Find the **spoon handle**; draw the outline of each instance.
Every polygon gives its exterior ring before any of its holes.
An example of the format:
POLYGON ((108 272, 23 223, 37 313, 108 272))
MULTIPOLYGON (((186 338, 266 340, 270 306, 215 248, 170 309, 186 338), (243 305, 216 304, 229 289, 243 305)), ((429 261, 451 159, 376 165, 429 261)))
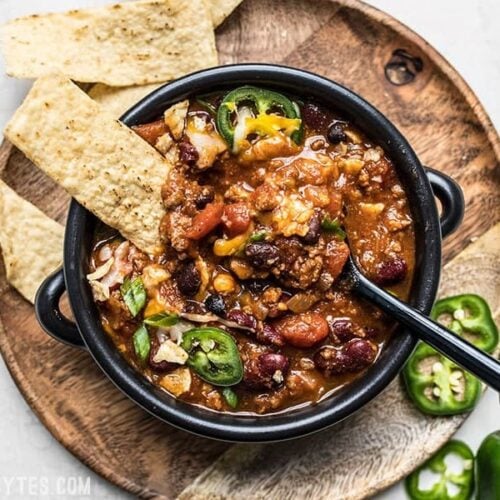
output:
POLYGON ((487 385, 500 392, 500 363, 483 351, 479 349, 469 342, 429 318, 420 312, 375 285, 361 274, 357 274, 354 286, 355 291, 361 296, 373 303, 389 315, 411 330, 416 336, 430 345, 480 379, 487 385))

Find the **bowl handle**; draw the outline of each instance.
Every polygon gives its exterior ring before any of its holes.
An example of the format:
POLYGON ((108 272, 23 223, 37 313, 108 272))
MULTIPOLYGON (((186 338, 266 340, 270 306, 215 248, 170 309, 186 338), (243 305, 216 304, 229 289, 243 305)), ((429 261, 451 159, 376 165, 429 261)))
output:
POLYGON ((60 269, 47 277, 38 290, 35 299, 35 311, 38 322, 47 333, 57 340, 72 346, 80 348, 86 348, 82 338, 75 323, 71 321, 62 314, 60 310, 59 303, 61 297, 66 290, 63 271, 64 270, 60 269))
POLYGON ((439 200, 442 206, 442 213, 440 219, 442 237, 444 238, 453 233, 460 225, 463 219, 465 206, 464 196, 462 190, 456 181, 439 171, 425 167, 426 172, 434 194, 439 200))

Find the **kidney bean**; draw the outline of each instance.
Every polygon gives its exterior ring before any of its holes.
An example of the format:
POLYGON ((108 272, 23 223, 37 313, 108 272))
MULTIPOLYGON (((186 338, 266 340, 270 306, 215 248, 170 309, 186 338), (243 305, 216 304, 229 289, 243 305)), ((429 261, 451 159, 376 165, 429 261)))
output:
POLYGON ((256 339, 260 342, 264 344, 274 345, 280 347, 282 347, 285 343, 284 339, 280 333, 278 332, 276 328, 268 323, 264 323, 261 328, 257 332, 256 339))
POLYGON ((201 279, 200 274, 193 261, 188 263, 181 266, 174 274, 174 278, 177 284, 179 291, 184 295, 190 297, 194 296, 198 291, 201 284, 201 279))
POLYGON ((334 280, 338 278, 342 271, 349 257, 350 251, 348 245, 344 242, 340 242, 335 240, 331 240, 327 245, 327 249, 325 259, 324 261, 326 269, 328 270, 334 280))
POLYGON ((211 294, 206 298, 204 303, 207 309, 207 310, 220 317, 224 317, 226 312, 226 305, 223 297, 219 294, 211 294))
POLYGON ((328 322, 332 336, 336 339, 342 343, 344 343, 351 339, 355 336, 354 331, 354 326, 350 319, 344 318, 331 318, 328 322))
POLYGON ((197 162, 199 158, 199 154, 195 147, 187 140, 183 140, 178 144, 179 150, 179 158, 181 162, 191 166, 197 162))
POLYGON ((154 146, 159 138, 163 135, 168 132, 167 127, 163 119, 161 119, 151 123, 134 126, 133 125, 132 130, 136 133, 148 143, 154 146))
POLYGON ((258 326, 257 319, 253 316, 242 311, 238 309, 234 309, 229 311, 227 315, 227 319, 236 323, 241 326, 248 328, 256 332, 258 326))
POLYGON ((314 362, 317 369, 323 372, 328 376, 356 372, 370 365, 375 359, 377 352, 377 348, 375 344, 368 340, 362 339, 353 339, 340 348, 335 348, 331 346, 324 346, 317 351, 314 356, 314 362))
POLYGON ((310 244, 314 244, 318 241, 321 234, 321 223, 322 217, 320 211, 316 211, 311 218, 309 222, 309 229, 305 236, 302 238, 305 243, 310 244))
POLYGON ((347 359, 347 365, 351 371, 357 371, 371 364, 375 359, 378 350, 376 345, 371 341, 363 339, 353 339, 346 344, 343 348, 344 355, 347 359))
POLYGON ((332 144, 337 144, 341 142, 346 141, 347 138, 342 126, 340 123, 337 122, 332 124, 329 128, 327 133, 327 137, 328 141, 332 144))
POLYGON ((251 222, 250 213, 247 205, 242 202, 225 205, 222 217, 222 223, 227 234, 231 238, 246 232, 251 222))
POLYGON ((318 131, 322 128, 326 127, 330 123, 331 119, 319 106, 311 102, 304 104, 302 111, 302 117, 306 125, 318 131))
POLYGON ((191 228, 185 233, 186 237, 193 240, 199 240, 211 232, 221 221, 223 210, 223 203, 209 203, 202 211, 198 212, 192 220, 191 228))
POLYGON ((243 381, 249 388, 256 389, 271 389, 279 386, 284 382, 284 378, 289 368, 289 362, 287 357, 283 354, 271 353, 265 353, 254 357, 250 357, 244 364, 244 376, 243 381))
POLYGON ((251 265, 260 269, 268 269, 274 266, 279 261, 280 255, 279 249, 273 244, 265 242, 255 242, 257 243, 252 243, 246 246, 245 253, 251 265))
POLYGON ((148 359, 148 363, 151 368, 156 372, 160 372, 162 373, 167 372, 173 370, 176 366, 176 364, 165 361, 156 362, 153 359, 156 355, 160 346, 158 342, 154 341, 151 347, 148 359))
POLYGON ((327 321, 320 314, 312 312, 305 313, 288 316, 276 322, 275 326, 279 334, 281 334, 285 341, 295 347, 302 348, 306 348, 311 347, 327 337, 329 332, 329 327, 327 321))
POLYGON ((408 270, 407 265, 405 260, 400 257, 395 257, 390 260, 385 261, 379 265, 376 274, 374 278, 375 283, 379 285, 384 286, 396 283, 402 281, 406 276, 408 270))

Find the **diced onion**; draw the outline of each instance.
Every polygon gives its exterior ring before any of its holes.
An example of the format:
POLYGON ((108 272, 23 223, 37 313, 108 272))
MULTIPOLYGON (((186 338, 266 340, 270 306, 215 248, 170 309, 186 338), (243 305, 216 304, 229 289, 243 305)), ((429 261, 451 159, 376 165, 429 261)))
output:
POLYGON ((93 273, 89 274, 86 276, 89 281, 93 281, 98 280, 104 277, 110 270, 114 262, 114 258, 112 257, 103 264, 96 269, 93 273))

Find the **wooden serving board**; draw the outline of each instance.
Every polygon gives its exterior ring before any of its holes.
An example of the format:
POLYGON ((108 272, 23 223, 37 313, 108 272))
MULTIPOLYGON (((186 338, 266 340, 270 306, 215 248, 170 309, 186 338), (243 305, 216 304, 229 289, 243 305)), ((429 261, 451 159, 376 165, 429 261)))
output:
MULTIPOLYGON (((25 398, 46 427, 70 451, 99 474, 128 491, 149 498, 303 498, 362 498, 385 488, 410 472, 449 438, 466 417, 432 418, 421 416, 407 400, 398 380, 350 420, 317 435, 278 445, 232 445, 196 437, 157 421, 124 397, 99 370, 88 354, 57 343, 42 332, 36 322, 32 306, 7 285, 2 267, 0 277, 0 349, 8 367, 25 398)), ((463 186, 467 207, 464 224, 444 245, 445 263, 462 252, 444 271, 443 286, 446 294, 471 291, 485 295, 498 309, 499 256, 498 227, 464 253, 464 247, 500 220, 500 140, 478 100, 453 68, 421 38, 387 15, 354 0, 246 0, 216 33, 221 62, 277 62, 302 68, 330 77, 360 93, 389 117, 407 137, 424 163, 452 175, 463 186)), ((21 153, 5 142, 0 151, 0 172, 6 182, 48 214, 64 224, 68 199, 61 189, 33 167, 21 153)))

